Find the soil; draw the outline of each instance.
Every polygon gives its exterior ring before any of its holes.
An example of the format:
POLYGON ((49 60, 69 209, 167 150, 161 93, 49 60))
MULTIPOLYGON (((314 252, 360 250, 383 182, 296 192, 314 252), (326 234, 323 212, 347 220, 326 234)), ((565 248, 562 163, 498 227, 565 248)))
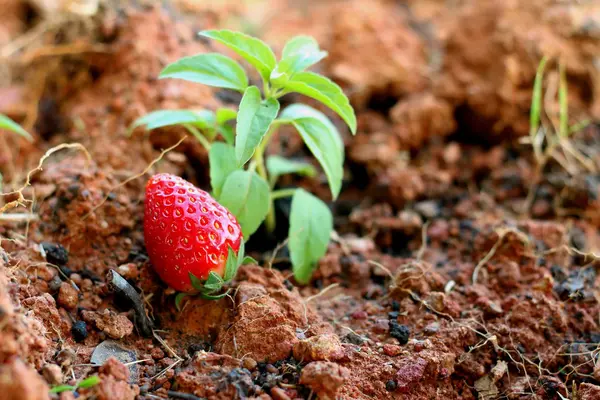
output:
MULTIPOLYGON (((193 2, 106 1, 90 16, 81 15, 76 3, 4 0, 0 40, 0 110, 34 133, 34 144, 8 134, 0 134, 0 169, 5 194, 23 188, 21 205, 0 215, 0 399, 309 399, 600 399, 600 319, 599 233, 600 221, 600 6, 595 2, 515 1, 359 0, 310 2, 193 2), (246 247, 259 264, 243 266, 232 285, 232 295, 217 301, 188 298, 178 311, 174 292, 158 279, 148 260, 143 239, 143 188, 150 174, 170 171, 206 189, 209 183, 207 153, 189 137, 153 164, 163 149, 176 144, 185 133, 179 127, 125 135, 133 119, 159 108, 233 107, 240 96, 199 85, 156 79, 161 68, 182 56, 224 49, 196 37, 196 31, 218 27, 241 29, 264 39, 278 51, 291 35, 312 34, 330 55, 315 69, 339 83, 350 97, 360 125, 354 138, 335 115, 321 107, 338 125, 346 146, 345 182, 339 200, 332 203, 325 179, 284 178, 280 185, 301 185, 329 202, 335 217, 335 236, 309 285, 295 283, 284 243, 289 202, 277 201, 277 230, 273 236, 259 230, 246 247), (570 157, 566 164, 552 161, 540 172, 530 147, 520 140, 529 133, 529 110, 536 67, 544 55, 564 60, 568 84, 570 122, 591 120, 569 140, 589 161, 585 169, 570 157), (99 375, 99 385, 57 395, 48 392, 56 384, 74 384, 91 375, 99 375), (137 303, 113 284, 117 272, 133 287, 137 303)), ((293 131, 281 129, 268 151, 314 162, 293 131)), ((551 63, 544 86, 556 90, 559 74, 551 63)), ((17 192, 0 197, 0 207, 20 199, 17 192)), ((551 94, 544 101, 550 115, 559 108, 551 94)), ((287 104, 298 101, 314 102, 291 94, 282 100, 287 104)))

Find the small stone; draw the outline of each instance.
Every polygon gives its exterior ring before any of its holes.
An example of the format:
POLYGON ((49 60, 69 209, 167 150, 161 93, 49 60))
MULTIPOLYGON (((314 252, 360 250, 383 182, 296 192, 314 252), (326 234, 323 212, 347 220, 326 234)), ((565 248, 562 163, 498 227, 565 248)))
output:
POLYGON ((397 386, 396 382, 393 380, 388 380, 386 383, 386 390, 390 392, 392 392, 396 390, 397 386))
POLYGON ((55 275, 48 283, 48 288, 50 292, 51 293, 56 293, 60 288, 63 282, 58 275, 55 275))
POLYGON ((378 319, 375 323, 373 327, 373 331, 376 333, 383 333, 387 332, 390 328, 390 323, 388 319, 378 319))
POLYGON ((423 201, 416 204, 414 208, 420 214, 424 217, 430 219, 437 217, 439 215, 440 211, 439 207, 436 201, 432 200, 426 200, 428 201, 423 201))
POLYGON ((432 322, 426 326, 423 331, 427 334, 430 335, 432 335, 438 332, 440 328, 440 326, 439 322, 432 322))
POLYGON ((87 335, 88 335, 86 322, 82 321, 77 321, 73 323, 71 331, 73 338, 76 342, 81 342, 86 339, 87 335))
POLYGON ((270 392, 271 396, 274 400, 291 400, 291 399, 282 388, 277 387, 273 387, 270 392))
POLYGON ((395 338, 399 341, 401 345, 405 345, 408 341, 410 336, 410 329, 405 325, 401 325, 394 321, 390 321, 389 325, 390 335, 391 337, 395 338))
POLYGON ((42 246, 44 251, 46 255, 46 259, 48 262, 57 266, 65 266, 68 262, 68 252, 63 246, 59 244, 55 244, 47 242, 42 242, 40 245, 42 246))
POLYGON ((344 355, 343 347, 337 335, 331 334, 324 334, 322 335, 314 336, 296 343, 293 348, 294 357, 298 360, 302 360, 306 362, 315 361, 329 361, 341 359, 344 355))
POLYGON ((70 348, 65 348, 58 353, 55 359, 57 363, 57 364, 63 367, 67 367, 71 366, 76 358, 76 355, 73 350, 69 349, 70 348))
POLYGON ((76 308, 79 300, 78 296, 79 294, 77 290, 68 282, 63 282, 60 287, 57 302, 59 305, 67 309, 71 310, 76 308))
POLYGON ((387 355, 393 357, 399 355, 402 351, 400 346, 389 344, 385 344, 383 347, 383 353, 387 355))
POLYGON ((271 364, 267 364, 265 368, 267 372, 273 374, 277 374, 279 371, 276 367, 271 364))
POLYGON ((57 385, 62 383, 63 379, 63 375, 60 366, 53 364, 45 364, 42 368, 42 375, 48 384, 52 386, 57 385))
POLYGON ((353 332, 349 332, 343 339, 344 342, 349 343, 356 345, 362 345, 366 340, 365 338, 353 332))
POLYGON ((245 357, 243 361, 243 367, 250 371, 252 371, 256 368, 257 364, 256 360, 252 359, 254 358, 245 357))
POLYGON ((164 358, 165 355, 163 350, 162 349, 158 347, 154 347, 151 351, 150 356, 155 360, 159 360, 163 358, 164 358))
POLYGON ((78 273, 73 273, 70 275, 70 279, 77 285, 80 285, 82 281, 82 276, 78 273))

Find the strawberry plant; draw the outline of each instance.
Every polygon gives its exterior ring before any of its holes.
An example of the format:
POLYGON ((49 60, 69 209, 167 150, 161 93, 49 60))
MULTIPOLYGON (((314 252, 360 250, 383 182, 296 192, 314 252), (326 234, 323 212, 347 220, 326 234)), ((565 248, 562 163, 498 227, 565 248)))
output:
MULTIPOLYGON (((261 88, 250 83, 245 70, 236 60, 219 53, 208 53, 184 57, 166 66, 159 75, 161 79, 172 78, 240 92, 242 97, 237 110, 222 108, 215 110, 157 110, 141 117, 132 124, 129 133, 135 128, 145 126, 147 130, 174 125, 183 125, 207 150, 209 155, 211 192, 214 199, 233 214, 239 223, 245 241, 264 223, 269 232, 275 228, 274 200, 292 196, 288 244, 296 280, 303 284, 308 282, 319 259, 325 254, 333 227, 333 219, 327 204, 304 189, 277 189, 277 179, 284 174, 298 174, 311 177, 317 173, 312 165, 273 155, 265 159, 265 150, 278 128, 284 125, 293 126, 325 172, 334 201, 340 193, 343 175, 344 147, 338 131, 325 114, 305 104, 292 104, 280 111, 280 98, 289 93, 297 93, 315 99, 339 115, 348 126, 352 134, 356 134, 356 117, 347 97, 339 86, 329 79, 306 69, 328 56, 310 36, 295 36, 286 43, 279 60, 268 45, 258 39, 242 33, 226 30, 207 30, 199 34, 229 48, 257 70, 263 83, 261 88), (235 119, 235 130, 231 124, 235 119)), ((221 248, 217 256, 224 255, 221 248)))

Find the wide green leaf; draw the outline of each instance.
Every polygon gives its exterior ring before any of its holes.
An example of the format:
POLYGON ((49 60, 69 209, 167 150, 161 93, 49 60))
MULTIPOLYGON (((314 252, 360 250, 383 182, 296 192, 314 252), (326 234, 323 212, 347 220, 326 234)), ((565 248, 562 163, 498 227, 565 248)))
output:
POLYGON ((317 41, 309 36, 302 35, 291 38, 285 45, 282 54, 282 58, 275 70, 282 72, 285 72, 292 75, 305 69, 315 64, 327 56, 327 52, 320 49, 317 41))
POLYGON ((261 40, 240 32, 236 32, 223 29, 225 30, 208 30, 200 32, 199 35, 213 39, 227 46, 241 56, 253 66, 257 69, 263 79, 267 82, 271 72, 275 67, 276 63, 276 59, 275 55, 269 46, 261 40))
POLYGON ((235 149, 238 166, 242 166, 251 158, 273 121, 276 117, 280 107, 279 102, 275 99, 262 100, 260 92, 258 88, 254 86, 250 86, 245 92, 240 104, 237 119, 237 132, 235 142, 235 149))
POLYGON ((279 176, 286 174, 297 174, 305 176, 313 177, 316 175, 316 171, 312 164, 287 159, 277 155, 272 155, 266 160, 266 165, 271 183, 273 185, 279 176))
POLYGON ((160 73, 159 78, 176 78, 216 87, 231 89, 243 92, 248 85, 248 79, 244 70, 239 63, 224 55, 217 53, 207 53, 182 58, 164 68, 160 73))
POLYGON ((237 219, 241 226, 244 239, 247 240, 258 228, 265 218, 270 206, 270 196, 269 187, 266 181, 253 172, 242 170, 236 170, 228 176, 223 187, 219 202, 231 212, 237 219))
POLYGON ((0 113, 0 129, 8 130, 17 134, 23 137, 29 141, 33 141, 33 137, 23 128, 17 123, 8 117, 0 113))
POLYGON ((309 282, 319 259, 325 255, 333 228, 333 218, 328 206, 318 198, 302 189, 297 189, 292 199, 288 243, 295 278, 301 285, 309 282))
POLYGON ((140 126, 145 126, 147 130, 151 130, 167 126, 183 124, 189 124, 197 127, 201 129, 212 129, 215 123, 215 114, 209 110, 158 110, 149 113, 135 120, 131 125, 127 133, 129 136, 134 129, 140 126))
POLYGON ((214 195, 217 199, 220 197, 222 187, 226 179, 231 173, 237 169, 235 154, 235 151, 232 145, 220 142, 214 142, 209 151, 210 177, 211 185, 214 195))
POLYGON ((342 90, 336 83, 325 77, 309 71, 297 72, 283 87, 286 92, 296 92, 312 98, 319 101, 334 111, 344 120, 351 130, 352 134, 356 134, 357 123, 354 111, 348 99, 342 90))
POLYGON ((309 149, 321 165, 327 177, 333 198, 337 198, 341 189, 343 175, 344 149, 339 133, 331 121, 322 113, 308 106, 300 104, 293 104, 284 109, 280 117, 281 120, 291 123, 298 131, 309 149))

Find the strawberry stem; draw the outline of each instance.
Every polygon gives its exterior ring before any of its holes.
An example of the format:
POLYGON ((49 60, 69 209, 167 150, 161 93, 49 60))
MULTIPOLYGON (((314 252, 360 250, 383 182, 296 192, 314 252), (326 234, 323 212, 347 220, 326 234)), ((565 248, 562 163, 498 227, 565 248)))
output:
POLYGON ((192 125, 188 124, 184 124, 185 128, 197 139, 204 148, 208 151, 210 150, 211 145, 207 138, 195 127, 192 125))

